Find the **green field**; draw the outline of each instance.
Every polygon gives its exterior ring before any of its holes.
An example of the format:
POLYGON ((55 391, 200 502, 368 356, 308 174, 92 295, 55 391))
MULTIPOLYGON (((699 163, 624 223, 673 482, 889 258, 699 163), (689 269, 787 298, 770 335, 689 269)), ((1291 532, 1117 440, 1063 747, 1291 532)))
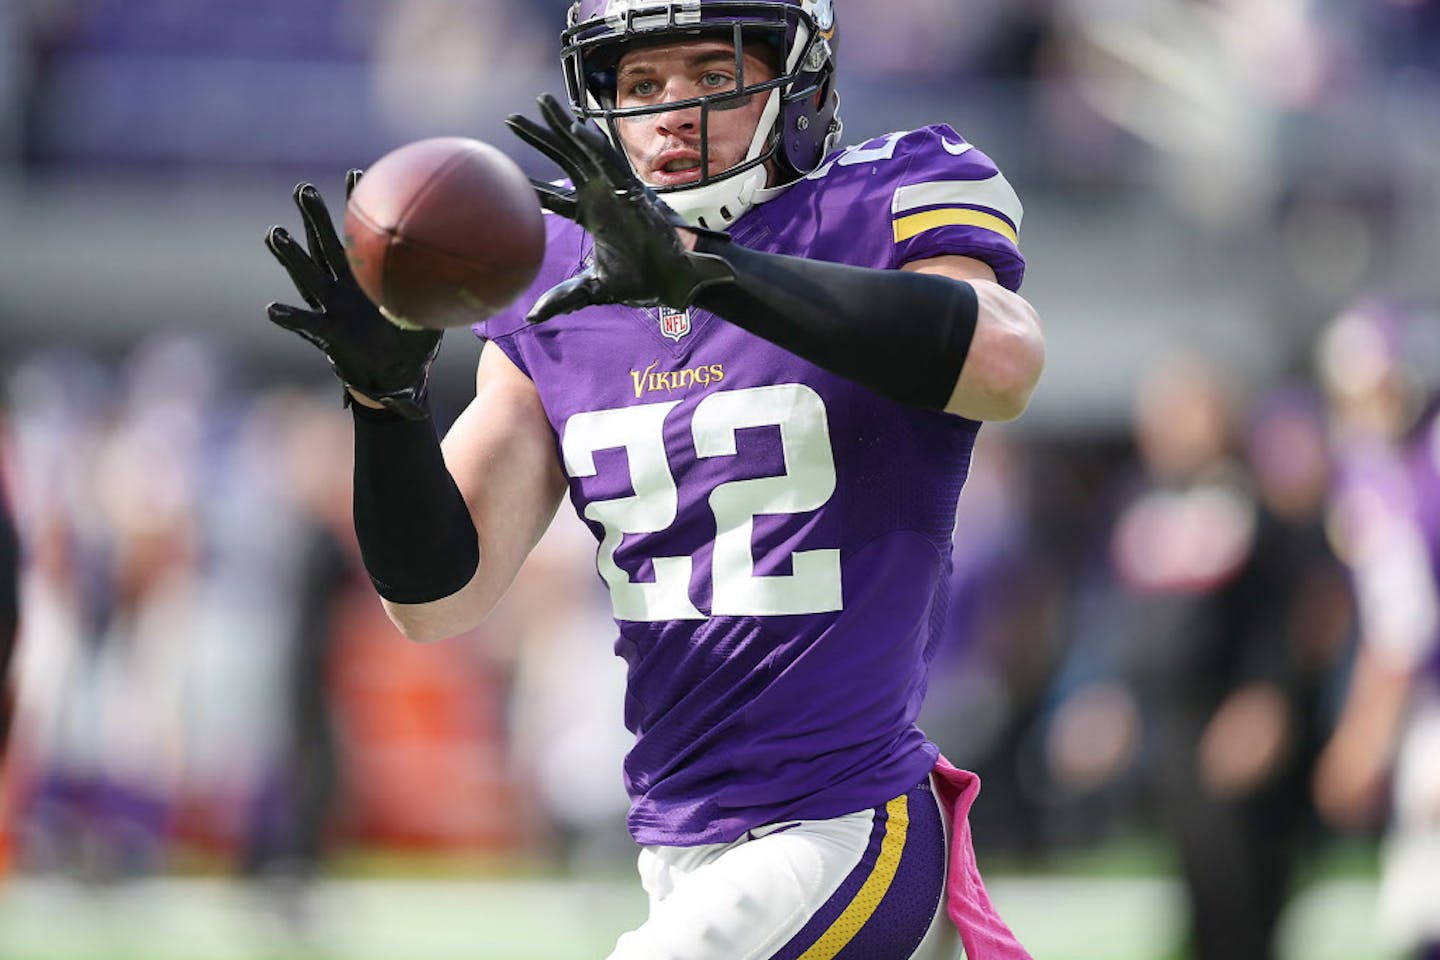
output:
MULTIPOLYGON (((19 879, 0 889, 0 959, 15 960, 602 960, 619 933, 643 916, 644 899, 628 876, 575 880, 543 878, 417 879, 392 876, 327 880, 311 889, 303 923, 285 923, 276 903, 298 903, 293 897, 218 878, 157 879, 94 890, 59 881, 19 879)), ((1178 887, 1164 876, 1107 874, 1090 876, 998 874, 990 883, 995 901, 1038 960, 1168 960, 1177 956, 1183 908, 1178 887)), ((1372 938, 1374 883, 1364 876, 1329 876, 1312 881, 1293 901, 1282 936, 1284 960, 1389 960, 1372 938)))

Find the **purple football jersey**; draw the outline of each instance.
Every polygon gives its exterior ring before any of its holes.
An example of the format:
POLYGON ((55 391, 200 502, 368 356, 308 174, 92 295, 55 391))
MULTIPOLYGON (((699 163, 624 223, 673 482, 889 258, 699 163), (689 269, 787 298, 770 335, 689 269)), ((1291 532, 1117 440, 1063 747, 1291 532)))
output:
MULTIPOLYGON (((581 270, 592 247, 587 233, 565 219, 548 215, 547 259, 535 286, 512 310, 476 328, 533 380, 551 423, 575 508, 598 539, 597 567, 609 590, 619 634, 614 649, 629 665, 624 721, 637 740, 625 763, 632 835, 641 844, 691 845, 734 840, 751 827, 784 819, 827 818, 875 806, 907 791, 931 769, 938 752, 915 725, 944 602, 954 512, 979 424, 945 414, 901 406, 702 311, 594 306, 530 327, 522 315, 540 292, 581 270)), ((744 215, 730 231, 737 243, 759 250, 882 269, 950 253, 983 259, 1012 290, 1020 285, 1025 263, 1016 244, 1021 205, 991 161, 945 125, 881 137, 833 155, 815 172, 744 215)))
MULTIPOLYGON (((1414 491, 1415 521, 1418 533, 1424 541, 1428 557, 1432 588, 1431 595, 1440 604, 1440 404, 1434 404, 1422 422, 1409 449, 1408 462, 1410 480, 1414 491)), ((1432 683, 1440 687, 1440 623, 1430 638, 1426 663, 1432 683)))

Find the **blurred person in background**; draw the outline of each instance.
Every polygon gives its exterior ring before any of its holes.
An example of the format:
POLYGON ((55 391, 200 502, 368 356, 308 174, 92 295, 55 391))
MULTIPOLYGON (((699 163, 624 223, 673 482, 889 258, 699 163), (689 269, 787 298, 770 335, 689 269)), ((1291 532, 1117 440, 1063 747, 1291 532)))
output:
POLYGON ((12 668, 18 636, 21 549, 8 489, 7 470, 10 443, 6 419, 0 406, 0 877, 4 876, 10 860, 11 807, 13 782, 8 763, 10 733, 14 710, 14 684, 12 668))
POLYGON ((1382 298, 1370 298, 1339 316, 1326 330, 1319 345, 1319 371, 1330 401, 1333 438, 1342 472, 1332 508, 1341 554, 1352 572, 1358 604, 1359 636, 1344 707, 1313 779, 1317 805, 1329 822, 1351 831, 1387 823, 1382 855, 1379 928, 1387 946, 1430 960, 1440 957, 1440 405, 1437 401, 1440 324, 1436 317, 1382 298))
POLYGON ((185 429, 185 414, 168 402, 162 369, 137 358, 131 379, 114 392, 104 375, 83 358, 57 355, 18 371, 15 382, 20 508, 35 561, 27 569, 23 595, 27 612, 20 643, 17 749, 24 761, 16 816, 18 864, 97 882, 150 874, 161 866, 177 781, 180 672, 192 623, 187 620, 194 559, 192 477, 183 454, 194 434, 185 429), (97 396, 108 390, 120 398, 104 421, 95 416, 97 396))
POLYGON ((1121 498, 1109 542, 1115 604, 1104 620, 1122 635, 1110 665, 1119 672, 1080 686, 1052 723, 1053 758, 1065 781, 1095 784, 1110 781, 1138 761, 1160 822, 1174 843, 1189 906, 1188 954, 1200 960, 1275 957, 1275 933, 1311 820, 1305 784, 1319 743, 1320 698, 1343 628, 1343 580, 1324 545, 1320 521, 1327 482, 1325 447, 1316 410, 1278 396, 1259 410, 1250 430, 1248 459, 1238 415, 1240 394, 1215 365, 1198 355, 1176 355, 1150 369, 1140 386, 1135 406, 1135 443, 1140 469, 1121 498))
POLYGON ((38 859, 35 848, 45 840, 29 822, 40 783, 65 749, 59 723, 71 685, 68 679, 83 651, 80 645, 80 526, 77 521, 84 472, 74 468, 74 460, 94 444, 86 428, 89 403, 99 391, 98 370, 72 356, 51 355, 31 358, 14 369, 9 384, 13 401, 14 497, 29 558, 20 580, 20 596, 26 615, 12 666, 15 708, 5 772, 6 813, 16 865, 23 866, 38 859))
POLYGON ((438 335, 393 327, 359 293, 319 192, 307 183, 296 190, 309 251, 276 226, 266 239, 310 307, 270 306, 270 319, 325 349, 355 403, 355 521, 367 568, 394 619, 414 639, 441 639, 474 627, 494 608, 568 491, 596 538, 627 665, 626 722, 637 738, 624 766, 651 917, 619 940, 612 957, 789 957, 820 950, 912 957, 954 956, 957 928, 970 960, 1027 956, 983 892, 966 820, 979 780, 950 766, 915 724, 943 605, 956 503, 980 421, 1013 419, 1025 408, 1044 359, 1037 315, 1020 296, 1019 201, 992 161, 944 124, 884 136, 840 152, 834 70, 835 12, 829 0, 742 3, 579 1, 563 46, 572 110, 600 126, 577 123, 553 97, 540 99, 544 124, 512 117, 515 133, 564 168, 574 189, 537 183, 550 222, 549 257, 529 297, 484 325, 476 396, 439 446, 423 398, 438 335), (823 879, 797 886, 796 870, 823 879))
MULTIPOLYGON (((364 578, 349 521, 348 462, 351 456, 348 426, 339 412, 319 396, 285 391, 264 394, 245 414, 227 460, 238 479, 236 497, 269 513, 270 524, 247 512, 215 526, 230 530, 232 542, 242 528, 267 530, 267 538, 246 537, 252 548, 226 565, 224 577, 233 584, 247 581, 242 571, 267 570, 272 576, 241 597, 241 603, 257 603, 261 595, 280 620, 271 627, 278 650, 264 689, 252 692, 255 700, 275 718, 273 749, 256 774, 250 802, 236 840, 242 875, 262 882, 277 913, 298 936, 314 933, 309 888, 323 867, 340 827, 344 764, 335 723, 331 677, 339 632, 337 616, 341 595, 364 578)), ((267 639, 256 630, 251 642, 264 647, 267 639)))
POLYGON ((323 900, 311 896, 337 848, 377 848, 456 855, 510 852, 528 832, 527 811, 511 794, 512 772, 499 762, 503 732, 501 669, 484 635, 436 650, 406 645, 377 603, 362 566, 350 518, 352 437, 348 413, 334 406, 332 396, 273 389, 227 415, 208 512, 207 629, 195 639, 190 684, 189 836, 232 860, 245 878, 256 881, 287 933, 305 942, 325 934, 323 900))
POLYGON ((228 858, 251 833, 250 812, 263 794, 283 715, 276 707, 284 674, 282 633, 292 517, 264 487, 274 465, 246 463, 233 429, 235 408, 224 392, 230 362, 193 337, 162 334, 146 339, 123 357, 118 380, 85 357, 40 355, 16 374, 17 493, 33 554, 25 580, 26 614, 19 657, 17 859, 22 868, 90 880, 119 880, 146 876, 167 866, 177 843, 228 858))
POLYGON ((9 437, 4 417, 0 414, 0 831, 4 830, 4 770, 13 712, 11 670, 17 638, 19 618, 19 587, 21 555, 19 537, 13 512, 5 468, 8 460, 9 437))
POLYGON ((234 362, 192 337, 162 334, 145 340, 120 360, 120 376, 85 355, 43 352, 20 366, 14 376, 16 495, 31 556, 24 579, 25 619, 15 668, 18 705, 9 773, 17 864, 22 870, 90 881, 130 880, 166 868, 176 850, 239 868, 246 876, 266 879, 287 922, 305 921, 300 889, 317 871, 337 826, 339 762, 329 723, 328 653, 339 585, 363 582, 348 515, 349 428, 343 415, 314 399, 287 395, 237 403, 228 393, 234 362))
MULTIPOLYGON (((1255 557, 1274 587, 1272 620, 1277 638, 1261 656, 1268 658, 1264 672, 1287 697, 1289 718, 1287 760, 1278 765, 1272 791, 1281 801, 1279 814, 1299 820, 1296 836, 1307 850, 1317 824, 1309 791, 1314 769, 1333 720, 1332 687, 1343 663, 1355 623, 1355 604, 1345 568, 1331 541, 1327 508, 1336 478, 1323 399, 1313 385, 1283 383, 1269 388, 1247 414, 1244 435, 1244 454, 1261 512, 1255 557)), ((1227 764, 1226 757, 1243 757, 1247 725, 1239 722, 1212 722, 1202 745, 1214 783, 1233 781, 1226 769, 1243 770, 1243 765, 1227 764)))

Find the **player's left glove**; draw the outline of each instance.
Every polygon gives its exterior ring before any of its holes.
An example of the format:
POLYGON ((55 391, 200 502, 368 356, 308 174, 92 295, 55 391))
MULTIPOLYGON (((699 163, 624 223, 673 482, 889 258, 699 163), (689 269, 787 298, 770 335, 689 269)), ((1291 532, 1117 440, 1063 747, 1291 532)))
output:
POLYGON ((704 287, 733 280, 734 273, 725 260, 717 256, 687 251, 676 234, 676 227, 690 227, 638 178, 601 132, 574 120, 552 95, 545 94, 537 100, 545 126, 520 115, 512 115, 506 123, 517 136, 555 161, 575 185, 571 190, 532 180, 543 207, 582 226, 594 240, 594 262, 578 275, 555 286, 540 297, 526 318, 535 323, 591 305, 618 303, 636 306, 688 307, 704 287))
MULTIPOLYGON (((293 194, 303 222, 307 244, 303 249, 282 226, 272 227, 264 239, 269 250, 283 266, 310 310, 282 303, 269 303, 266 313, 272 322, 309 340, 323 351, 344 386, 375 400, 406 419, 419 420, 428 416, 424 406, 430 368, 439 349, 439 332, 402 330, 386 319, 360 289, 346 260, 344 249, 321 196, 312 184, 300 183, 293 194)), ((361 174, 354 169, 347 174, 346 193, 347 199, 361 174)))

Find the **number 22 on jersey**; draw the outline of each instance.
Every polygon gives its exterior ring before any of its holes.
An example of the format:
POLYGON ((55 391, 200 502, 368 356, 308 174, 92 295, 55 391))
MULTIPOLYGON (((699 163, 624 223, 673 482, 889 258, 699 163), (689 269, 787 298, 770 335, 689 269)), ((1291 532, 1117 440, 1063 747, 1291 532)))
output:
MULTIPOLYGON (((753 554, 754 518, 759 515, 799 514, 820 509, 834 494, 836 478, 825 406, 820 396, 808 386, 792 383, 716 392, 706 396, 694 407, 690 431, 695 457, 737 457, 737 432, 745 428, 778 426, 785 467, 781 475, 720 482, 709 494, 708 504, 718 530, 713 546, 711 616, 757 616, 817 613, 842 609, 839 549, 800 550, 791 554, 791 574, 756 575, 753 554)), ((608 585, 615 619, 646 622, 706 618, 689 596, 692 556, 652 557, 654 582, 633 582, 614 557, 625 536, 662 532, 678 520, 679 495, 664 440, 664 424, 680 400, 579 413, 568 418, 561 447, 566 471, 574 479, 595 476, 597 450, 625 449, 633 495, 589 502, 583 516, 603 526, 597 560, 599 572, 608 585)))

